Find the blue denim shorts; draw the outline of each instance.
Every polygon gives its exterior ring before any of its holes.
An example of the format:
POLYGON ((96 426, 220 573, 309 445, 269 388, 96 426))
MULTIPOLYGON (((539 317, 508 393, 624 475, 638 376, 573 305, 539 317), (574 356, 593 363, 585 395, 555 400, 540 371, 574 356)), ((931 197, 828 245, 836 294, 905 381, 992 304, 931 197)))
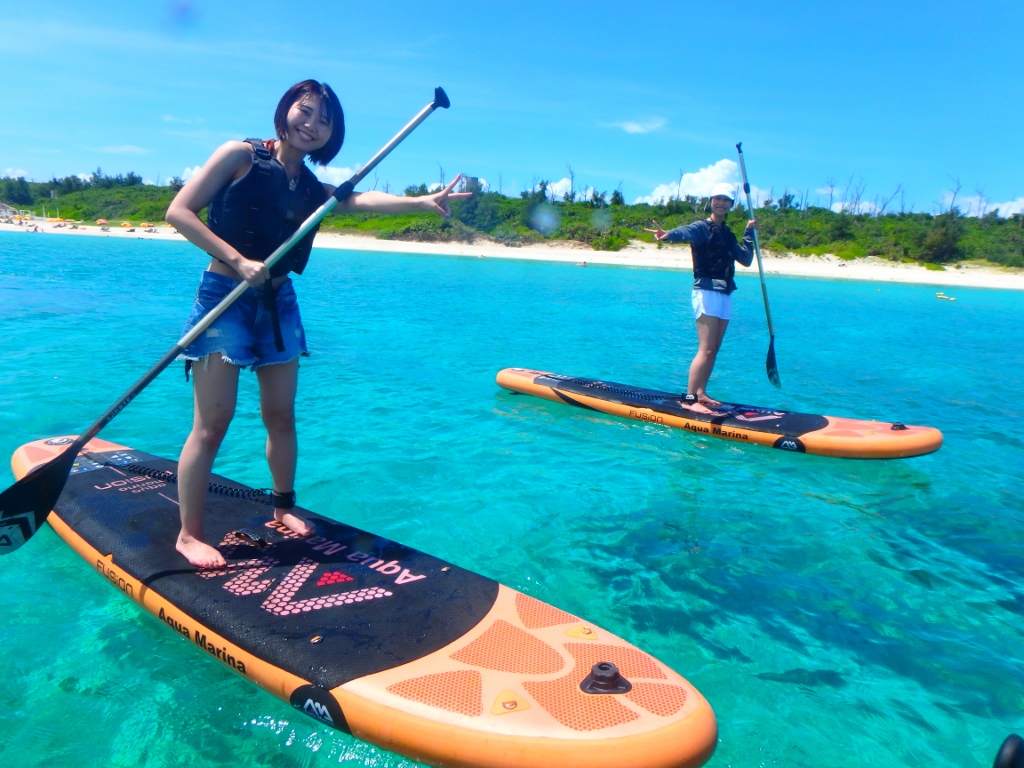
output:
MULTIPOLYGON (((220 353, 226 362, 254 370, 264 366, 288 362, 302 355, 309 355, 295 291, 291 280, 287 280, 276 289, 276 303, 284 347, 283 351, 278 350, 275 343, 271 311, 264 306, 263 288, 247 290, 232 304, 197 338, 189 345, 178 359, 193 361, 202 360, 212 354, 220 353)), ((183 335, 188 331, 239 284, 234 279, 209 271, 204 271, 193 307, 183 335)))

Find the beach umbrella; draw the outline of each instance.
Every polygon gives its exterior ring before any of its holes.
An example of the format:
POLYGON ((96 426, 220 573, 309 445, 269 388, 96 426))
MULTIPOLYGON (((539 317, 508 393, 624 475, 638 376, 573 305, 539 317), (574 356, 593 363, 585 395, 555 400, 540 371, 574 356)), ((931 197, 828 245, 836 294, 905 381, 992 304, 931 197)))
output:
POLYGON ((152 226, 152 224, 147 222, 143 222, 138 226, 145 228, 153 227, 152 226))
POLYGON ((20 215, 16 215, 12 217, 14 221, 15 220, 23 220, 23 217, 20 215))
POLYGON ((130 227, 132 226, 131 222, 127 221, 122 221, 120 225, 120 226, 125 227, 130 227))
POLYGON ((96 224, 100 225, 104 225, 108 223, 109 222, 105 219, 96 219, 96 224))

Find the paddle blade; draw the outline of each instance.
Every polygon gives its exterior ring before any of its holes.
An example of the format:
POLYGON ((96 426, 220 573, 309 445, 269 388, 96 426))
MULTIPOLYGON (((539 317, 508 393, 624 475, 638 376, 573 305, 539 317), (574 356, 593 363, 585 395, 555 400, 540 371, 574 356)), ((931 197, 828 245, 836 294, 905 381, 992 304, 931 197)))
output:
POLYGON ((994 768, 1024 768, 1024 740, 1018 734, 1011 734, 1004 741, 994 762, 994 768))
POLYGON ((59 498, 81 447, 79 442, 75 441, 60 455, 35 469, 0 494, 0 555, 8 554, 19 548, 31 538, 42 525, 59 498))
POLYGON ((776 360, 774 345, 774 336, 771 336, 769 348, 766 361, 766 368, 768 377, 771 383, 777 388, 781 388, 781 381, 776 360))

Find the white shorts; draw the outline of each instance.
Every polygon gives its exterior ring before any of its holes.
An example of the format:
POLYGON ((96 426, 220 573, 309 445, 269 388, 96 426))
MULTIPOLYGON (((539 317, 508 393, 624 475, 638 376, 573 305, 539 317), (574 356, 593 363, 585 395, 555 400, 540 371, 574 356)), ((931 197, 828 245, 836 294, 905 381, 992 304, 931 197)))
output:
POLYGON ((693 288, 692 293, 692 304, 695 320, 699 319, 702 314, 726 320, 731 320, 732 299, 730 295, 723 292, 693 288))

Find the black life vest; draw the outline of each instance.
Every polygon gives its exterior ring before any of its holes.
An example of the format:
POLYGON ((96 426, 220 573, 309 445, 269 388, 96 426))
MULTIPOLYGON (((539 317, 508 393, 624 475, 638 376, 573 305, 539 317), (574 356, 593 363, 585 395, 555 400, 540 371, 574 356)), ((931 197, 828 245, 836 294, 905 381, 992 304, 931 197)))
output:
POLYGON ((703 289, 731 293, 737 288, 734 279, 735 271, 733 250, 738 244, 735 234, 726 225, 718 226, 709 220, 706 221, 709 238, 707 242, 701 245, 691 244, 693 264, 694 285, 703 289))
MULTIPOLYGON (((254 151, 252 166, 246 174, 220 190, 209 203, 207 222, 208 228, 250 260, 265 261, 327 198, 322 184, 305 164, 292 186, 283 166, 264 145, 263 140, 247 139, 254 151)), ((292 272, 301 274, 307 264, 318 224, 283 257, 270 268, 274 278, 292 272)))

